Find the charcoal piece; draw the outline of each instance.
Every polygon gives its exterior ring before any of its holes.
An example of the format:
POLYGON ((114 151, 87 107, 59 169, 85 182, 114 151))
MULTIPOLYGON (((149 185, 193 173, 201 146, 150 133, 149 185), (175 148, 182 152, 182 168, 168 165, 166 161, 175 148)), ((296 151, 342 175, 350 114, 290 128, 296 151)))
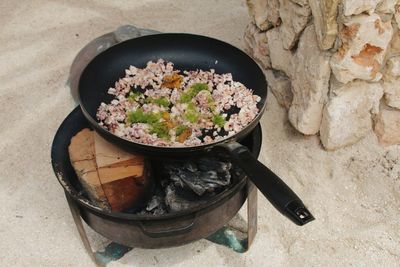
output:
POLYGON ((151 211, 158 207, 162 204, 162 197, 160 196, 154 195, 156 196, 153 196, 151 200, 148 203, 146 209, 147 211, 151 211))
POLYGON ((157 207, 157 208, 151 211, 151 214, 156 216, 158 215, 162 215, 168 213, 168 209, 167 211, 166 207, 157 207))
POLYGON ((186 169, 191 172, 196 172, 198 169, 196 163, 195 163, 191 161, 188 161, 184 163, 184 169, 186 169))
POLYGON ((165 192, 166 194, 165 198, 165 202, 170 212, 176 212, 188 209, 204 204, 207 200, 194 200, 189 198, 185 198, 185 196, 181 194, 178 194, 178 192, 174 185, 171 184, 165 188, 165 192))
POLYGON ((230 183, 231 175, 229 171, 225 173, 223 173, 219 175, 218 174, 216 171, 209 171, 205 172, 200 172, 199 177, 205 184, 206 182, 207 187, 217 188, 229 185, 230 183))
POLYGON ((150 211, 148 211, 145 209, 144 209, 139 212, 135 212, 135 214, 142 215, 152 215, 156 216, 166 214, 168 213, 168 211, 166 207, 162 208, 164 207, 158 207, 150 211))
POLYGON ((232 164, 229 162, 227 162, 221 161, 215 158, 202 158, 198 160, 197 165, 199 169, 199 170, 203 171, 214 170, 218 172, 219 173, 229 172, 230 168, 231 170, 232 164))
POLYGON ((147 204, 146 208, 145 208, 136 214, 145 215, 160 215, 165 214, 168 212, 167 208, 165 204, 164 196, 160 195, 154 195, 147 204))
MULTIPOLYGON (((183 179, 182 178, 182 172, 178 170, 177 172, 170 172, 170 176, 169 178, 176 186, 181 187, 185 187, 185 184, 183 179)), ((169 182, 166 182, 164 186, 162 187, 167 187, 165 186, 169 184, 169 182)))
POLYGON ((202 195, 206 192, 207 188, 206 184, 205 182, 201 180, 200 173, 196 172, 192 172, 185 170, 181 170, 177 175, 184 183, 185 185, 197 194, 201 196, 202 195))
POLYGON ((204 182, 208 181, 213 182, 213 181, 218 182, 219 178, 218 173, 214 170, 210 170, 208 171, 204 171, 198 172, 198 177, 204 182))
POLYGON ((186 200, 195 202, 198 201, 204 200, 209 198, 211 194, 207 194, 203 196, 200 196, 193 191, 192 190, 188 190, 185 188, 175 187, 174 185, 175 192, 177 196, 186 200))
POLYGON ((171 162, 164 165, 165 169, 169 175, 170 180, 173 182, 175 187, 186 188, 191 190, 201 197, 203 194, 213 192, 217 189, 221 188, 230 184, 231 178, 230 170, 233 165, 229 162, 222 161, 214 157, 209 158, 202 158, 195 161, 177 162, 171 162))

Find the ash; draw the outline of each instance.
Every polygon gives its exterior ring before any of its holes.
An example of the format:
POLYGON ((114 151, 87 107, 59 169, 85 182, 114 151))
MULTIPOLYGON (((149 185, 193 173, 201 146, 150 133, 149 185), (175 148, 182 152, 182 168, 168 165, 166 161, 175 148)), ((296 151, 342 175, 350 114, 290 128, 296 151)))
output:
POLYGON ((209 157, 196 160, 181 162, 183 161, 167 162, 161 163, 162 178, 154 195, 145 208, 137 214, 147 214, 158 215, 185 210, 204 204, 212 197, 219 193, 231 184, 232 179, 232 175, 239 175, 240 171, 236 168, 232 168, 232 164, 228 160, 215 157, 209 157))

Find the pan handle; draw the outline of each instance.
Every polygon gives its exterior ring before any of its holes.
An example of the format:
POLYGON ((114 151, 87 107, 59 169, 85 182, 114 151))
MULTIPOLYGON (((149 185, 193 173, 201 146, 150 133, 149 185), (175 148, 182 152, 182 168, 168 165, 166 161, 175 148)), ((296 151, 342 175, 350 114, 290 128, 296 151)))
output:
POLYGON ((218 145, 229 153, 233 162, 241 167, 248 177, 271 203, 275 208, 297 225, 304 225, 314 219, 313 215, 309 212, 303 203, 297 195, 275 174, 255 158, 246 147, 236 142, 234 142, 218 145))

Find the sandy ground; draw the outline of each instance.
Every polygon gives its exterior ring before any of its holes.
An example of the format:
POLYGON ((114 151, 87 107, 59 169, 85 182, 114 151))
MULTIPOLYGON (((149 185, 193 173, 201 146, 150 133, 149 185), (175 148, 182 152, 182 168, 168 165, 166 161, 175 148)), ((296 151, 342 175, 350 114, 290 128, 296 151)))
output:
MULTIPOLYGON (((69 66, 77 52, 90 40, 123 24, 131 24, 167 32, 189 32, 213 36, 243 48, 242 34, 249 19, 244 2, 237 0, 162 1, 158 0, 124 1, 49 1, 0 1, 0 8, 0 139, 0 261, 2 266, 92 266, 78 236, 60 186, 53 175, 50 163, 50 147, 53 136, 59 124, 75 105, 66 85, 69 66)), ((400 266, 400 146, 382 149, 372 133, 360 143, 333 153, 323 151, 317 137, 305 137, 295 132, 288 123, 284 110, 279 107, 271 94, 267 111, 262 120, 264 137, 261 160, 282 177, 303 199, 318 220, 304 227, 295 226, 273 209, 271 205, 259 196, 259 232, 249 253, 239 254, 204 240, 178 248, 155 250, 134 249, 109 266, 348 266, 400 266)), ((105 240, 90 231, 90 236, 96 244, 103 244, 105 240)))

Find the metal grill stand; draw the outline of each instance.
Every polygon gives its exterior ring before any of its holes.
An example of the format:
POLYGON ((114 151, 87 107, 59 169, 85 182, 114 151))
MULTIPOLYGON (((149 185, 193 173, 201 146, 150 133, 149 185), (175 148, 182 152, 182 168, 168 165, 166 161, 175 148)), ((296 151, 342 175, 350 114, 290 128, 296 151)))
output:
MULTIPOLYGON (((249 180, 247 183, 247 229, 246 238, 241 241, 245 241, 245 252, 249 249, 256 235, 257 231, 257 189, 249 180)), ((83 221, 78 205, 72 200, 70 196, 66 193, 66 197, 72 216, 85 249, 92 260, 96 266, 105 266, 107 262, 116 259, 99 259, 98 252, 93 250, 86 232, 84 228, 83 221)), ((118 258, 122 257, 124 254, 132 249, 121 245, 116 246, 122 246, 124 251, 118 258)), ((232 248, 231 244, 221 244, 231 248, 232 248)), ((234 231, 237 229, 231 229, 234 231)))

